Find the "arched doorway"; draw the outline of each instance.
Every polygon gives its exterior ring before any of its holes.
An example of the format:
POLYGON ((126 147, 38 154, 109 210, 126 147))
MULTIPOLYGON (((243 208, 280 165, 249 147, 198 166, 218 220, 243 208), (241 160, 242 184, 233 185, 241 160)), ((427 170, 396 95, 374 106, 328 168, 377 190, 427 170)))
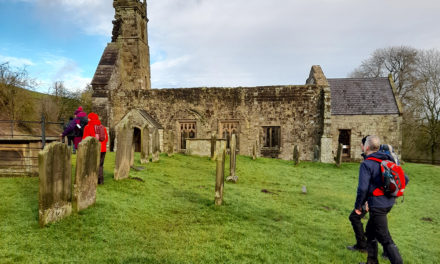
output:
POLYGON ((133 135, 133 140, 134 152, 141 152, 141 130, 139 128, 135 127, 134 126, 133 135))

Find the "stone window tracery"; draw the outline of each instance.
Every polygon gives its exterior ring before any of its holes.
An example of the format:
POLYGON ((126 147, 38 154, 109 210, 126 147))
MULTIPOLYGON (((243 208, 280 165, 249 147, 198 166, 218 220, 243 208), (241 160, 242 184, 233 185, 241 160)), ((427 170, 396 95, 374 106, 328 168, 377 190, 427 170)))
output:
POLYGON ((186 139, 191 138, 196 138, 197 131, 196 122, 194 121, 183 121, 185 122, 180 122, 180 148, 182 149, 186 149, 186 139))
POLYGON ((219 130, 221 137, 227 140, 227 148, 229 148, 231 139, 233 134, 237 135, 236 136, 236 146, 238 150, 239 148, 239 122, 237 121, 224 121, 220 122, 219 130))

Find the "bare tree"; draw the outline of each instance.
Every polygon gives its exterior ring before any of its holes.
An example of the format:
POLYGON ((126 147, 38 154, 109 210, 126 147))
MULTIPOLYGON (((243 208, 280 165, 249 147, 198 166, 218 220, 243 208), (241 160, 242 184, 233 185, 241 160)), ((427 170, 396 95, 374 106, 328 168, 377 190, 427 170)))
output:
POLYGON ((411 47, 403 46, 398 47, 390 47, 376 50, 370 58, 362 62, 360 66, 353 71, 349 77, 360 78, 387 77, 390 73, 396 85, 397 94, 402 102, 409 106, 414 94, 415 86, 413 85, 417 82, 416 73, 418 56, 418 50, 411 47))
POLYGON ((18 120, 23 118, 33 111, 33 101, 30 95, 30 93, 23 89, 32 89, 35 84, 34 80, 29 77, 27 72, 25 68, 17 69, 13 69, 8 63, 4 63, 0 65, 0 106, 5 107, 8 118, 14 120, 18 120))
POLYGON ((418 116, 421 132, 425 135, 426 143, 426 147, 428 147, 431 155, 431 160, 434 164, 436 151, 440 145, 440 52, 437 50, 430 50, 426 51, 420 51, 419 56, 417 74, 418 79, 416 103, 418 111, 415 113, 416 119, 418 116))

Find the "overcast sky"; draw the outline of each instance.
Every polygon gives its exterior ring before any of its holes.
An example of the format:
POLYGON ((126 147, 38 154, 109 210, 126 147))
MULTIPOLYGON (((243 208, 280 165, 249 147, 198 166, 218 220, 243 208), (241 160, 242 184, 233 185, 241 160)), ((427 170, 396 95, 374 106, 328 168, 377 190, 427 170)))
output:
MULTIPOLYGON (((312 65, 320 65, 328 78, 345 77, 376 49, 403 45, 421 49, 440 49, 439 21, 440 1, 436 0, 218 0, 147 0, 149 21, 148 28, 152 70, 151 72, 152 88, 216 86, 249 86, 287 84, 304 84, 312 65)), ((63 81, 71 89, 82 89, 91 80, 106 44, 110 42, 114 12, 111 0, 0 0, 0 62, 9 61, 11 65, 19 67, 25 65, 32 76, 40 81, 39 90, 44 92, 53 81, 63 81)))

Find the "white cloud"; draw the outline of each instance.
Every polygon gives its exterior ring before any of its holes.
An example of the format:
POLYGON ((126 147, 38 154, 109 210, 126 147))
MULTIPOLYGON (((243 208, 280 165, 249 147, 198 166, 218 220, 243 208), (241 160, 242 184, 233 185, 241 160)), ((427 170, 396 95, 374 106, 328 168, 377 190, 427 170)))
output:
POLYGON ((21 68, 23 67, 30 66, 34 65, 34 64, 31 59, 24 58, 20 58, 8 56, 5 56, 0 54, 0 63, 9 63, 10 66, 15 67, 21 68))

